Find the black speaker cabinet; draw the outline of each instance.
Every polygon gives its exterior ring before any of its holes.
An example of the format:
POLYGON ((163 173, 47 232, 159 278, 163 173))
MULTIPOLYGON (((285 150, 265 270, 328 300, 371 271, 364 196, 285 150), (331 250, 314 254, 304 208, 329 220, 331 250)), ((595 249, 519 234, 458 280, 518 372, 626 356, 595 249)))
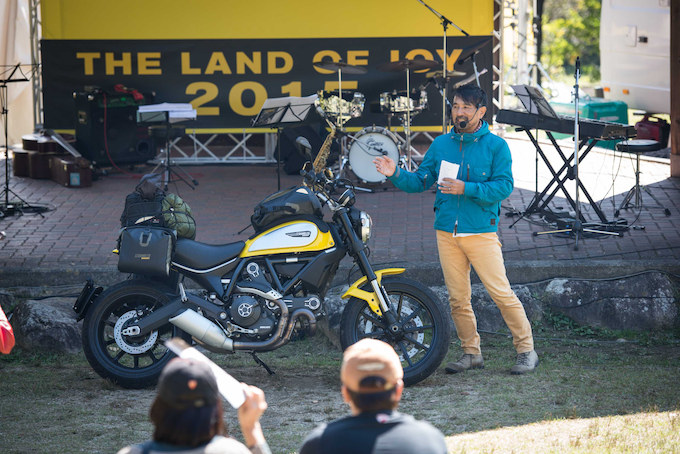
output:
POLYGON ((129 94, 106 94, 102 92, 75 92, 74 97, 75 103, 76 149, 96 167, 111 167, 120 165, 137 164, 143 163, 154 158, 156 153, 156 147, 153 139, 149 134, 146 126, 138 126, 136 122, 136 114, 138 106, 129 94))

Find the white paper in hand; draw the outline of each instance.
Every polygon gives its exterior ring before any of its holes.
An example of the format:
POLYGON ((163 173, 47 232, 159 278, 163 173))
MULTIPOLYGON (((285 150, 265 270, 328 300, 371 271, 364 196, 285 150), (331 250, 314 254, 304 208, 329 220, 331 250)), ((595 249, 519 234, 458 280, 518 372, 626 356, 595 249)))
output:
POLYGON ((165 341, 165 345, 174 353, 181 358, 192 359, 203 362, 209 365, 215 376, 219 392, 229 403, 233 408, 237 409, 245 402, 245 396, 242 385, 228 373, 195 348, 189 346, 184 340, 177 338, 165 341))
POLYGON ((441 161, 438 181, 438 185, 442 183, 443 178, 457 179, 458 174, 460 166, 459 164, 453 163, 446 161, 441 161))

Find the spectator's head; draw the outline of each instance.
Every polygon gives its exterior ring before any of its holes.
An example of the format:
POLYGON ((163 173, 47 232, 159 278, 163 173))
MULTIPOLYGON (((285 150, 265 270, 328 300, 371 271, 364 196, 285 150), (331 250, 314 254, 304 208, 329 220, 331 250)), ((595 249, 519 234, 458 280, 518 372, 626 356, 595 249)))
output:
POLYGON ((215 377, 209 366, 205 363, 189 359, 175 358, 169 362, 160 375, 157 388, 157 395, 150 409, 150 418, 155 427, 153 437, 155 441, 178 445, 195 447, 207 443, 216 435, 225 435, 225 428, 223 418, 223 409, 215 377))
POLYGON ((403 380, 403 369, 398 356, 393 348, 387 343, 374 339, 363 339, 345 349, 341 370, 342 392, 344 400, 349 403, 354 414, 384 410, 392 410, 396 408, 401 398, 404 385, 403 380))

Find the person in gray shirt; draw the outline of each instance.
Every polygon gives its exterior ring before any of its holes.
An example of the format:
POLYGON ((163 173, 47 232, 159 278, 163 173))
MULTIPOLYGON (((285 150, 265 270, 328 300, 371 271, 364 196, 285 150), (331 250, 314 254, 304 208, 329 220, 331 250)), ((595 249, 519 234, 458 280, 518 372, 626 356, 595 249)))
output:
POLYGON ((396 409, 401 399, 404 386, 403 379, 403 369, 397 353, 389 344, 375 339, 363 339, 345 349, 341 371, 341 392, 344 400, 350 407, 351 415, 318 427, 307 436, 300 450, 300 454, 344 454, 348 453, 365 454, 391 453, 446 454, 447 450, 444 435, 429 423, 417 420, 409 415, 400 413, 396 409))

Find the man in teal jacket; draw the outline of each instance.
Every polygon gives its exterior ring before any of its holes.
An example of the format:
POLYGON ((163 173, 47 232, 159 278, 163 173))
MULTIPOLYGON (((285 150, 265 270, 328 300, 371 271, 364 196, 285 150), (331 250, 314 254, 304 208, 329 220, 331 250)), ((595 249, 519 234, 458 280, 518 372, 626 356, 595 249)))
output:
POLYGON ((398 188, 406 192, 423 192, 437 182, 435 205, 435 227, 440 261, 448 291, 452 317, 463 349, 463 356, 457 361, 446 366, 446 372, 455 373, 484 366, 476 320, 471 304, 470 266, 472 266, 499 309, 512 334, 517 356, 516 364, 510 369, 512 374, 522 374, 535 369, 539 361, 534 349, 532 331, 523 306, 512 290, 506 275, 500 243, 497 236, 501 203, 512 191, 511 153, 505 140, 491 133, 483 118, 486 112, 486 93, 474 84, 468 84, 456 89, 453 94, 452 118, 455 126, 450 133, 437 137, 430 146, 418 170, 411 172, 397 167, 395 162, 384 155, 373 160, 378 172, 386 176, 398 188))

